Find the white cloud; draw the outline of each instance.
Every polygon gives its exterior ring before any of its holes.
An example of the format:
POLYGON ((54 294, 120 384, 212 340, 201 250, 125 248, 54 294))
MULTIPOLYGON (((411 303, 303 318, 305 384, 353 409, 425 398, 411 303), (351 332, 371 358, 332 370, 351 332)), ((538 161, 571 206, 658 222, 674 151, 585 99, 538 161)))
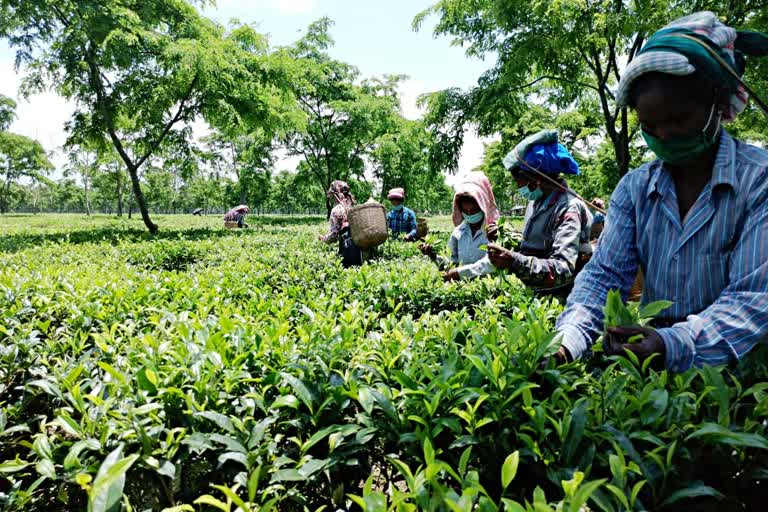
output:
POLYGON ((426 92, 426 84, 420 80, 408 79, 400 84, 399 90, 401 102, 401 113, 406 119, 415 120, 423 116, 425 110, 417 106, 418 97, 426 92))
POLYGON ((65 155, 61 148, 66 141, 65 123, 70 120, 74 111, 74 104, 52 92, 47 92, 32 96, 28 99, 18 98, 18 88, 20 84, 20 76, 16 74, 12 59, 0 60, 0 94, 13 98, 17 101, 16 119, 10 127, 10 131, 39 141, 48 152, 52 152, 52 161, 57 169, 54 173, 55 178, 60 177, 62 169, 67 160, 65 155))
POLYGON ((461 178, 473 170, 482 163, 485 145, 496 140, 500 140, 498 136, 488 137, 479 137, 472 128, 468 128, 465 132, 463 145, 458 165, 458 172, 454 175, 447 175, 446 182, 452 186, 459 182, 461 178))
POLYGON ((276 152, 276 160, 275 169, 277 172, 286 170, 292 172, 296 172, 300 163, 304 158, 300 156, 291 156, 287 155, 287 151, 284 149, 278 149, 276 152))

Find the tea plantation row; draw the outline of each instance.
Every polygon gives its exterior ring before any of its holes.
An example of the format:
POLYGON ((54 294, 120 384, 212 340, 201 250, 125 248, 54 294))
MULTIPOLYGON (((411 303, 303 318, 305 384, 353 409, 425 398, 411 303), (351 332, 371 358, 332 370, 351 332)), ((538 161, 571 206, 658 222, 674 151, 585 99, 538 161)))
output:
MULTIPOLYGON (((44 216, 2 218, 0 249, 0 509, 17 511, 134 510, 366 510, 533 511, 564 510, 761 510, 768 471, 768 377, 762 352, 740 368, 695 370, 681 375, 658 372, 625 359, 595 359, 559 367, 540 365, 556 349, 551 330, 561 305, 529 296, 516 278, 491 277, 471 283, 443 284, 438 270, 411 245, 391 243, 383 248, 380 259, 360 269, 342 270, 333 249, 317 243, 324 219, 297 217, 253 219, 251 231, 225 231, 217 219, 161 219, 162 236, 151 240, 136 224, 112 219, 44 216)), ((446 239, 449 225, 443 218, 436 224, 446 239)))

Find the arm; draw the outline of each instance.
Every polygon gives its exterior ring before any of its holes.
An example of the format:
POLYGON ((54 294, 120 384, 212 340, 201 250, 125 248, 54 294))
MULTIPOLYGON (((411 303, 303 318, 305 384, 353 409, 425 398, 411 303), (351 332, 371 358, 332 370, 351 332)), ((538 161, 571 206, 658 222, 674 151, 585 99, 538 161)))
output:
POLYGON ((664 343, 666 350, 666 365, 669 370, 681 372, 696 366, 725 364, 742 358, 768 335, 768 258, 765 253, 768 242, 768 198, 765 194, 750 204, 757 205, 747 216, 741 235, 730 255, 729 262, 729 284, 714 303, 699 314, 688 316, 687 321, 657 331, 664 343))
POLYGON ((416 239, 417 233, 417 222, 415 214, 413 211, 409 211, 408 227, 411 228, 408 230, 407 237, 410 239, 416 239))
POLYGON ((332 209, 329 221, 329 232, 320 239, 326 243, 332 243, 338 240, 344 219, 343 212, 339 210, 339 205, 338 205, 332 209))
POLYGON ((562 217, 555 229, 552 253, 549 258, 540 258, 514 253, 514 258, 509 269, 527 285, 536 287, 549 288, 565 284, 572 278, 577 261, 580 242, 580 235, 582 227, 580 213, 576 205, 569 208, 562 217))
POLYGON ((474 263, 462 266, 456 269, 462 279, 470 279, 492 274, 496 269, 487 255, 474 263))
POLYGON ((601 242, 591 260, 577 277, 574 288, 568 299, 567 307, 557 322, 557 331, 563 335, 563 345, 574 359, 578 358, 588 349, 603 330, 603 308, 609 290, 616 289, 622 291, 622 296, 626 297, 637 273, 638 263, 638 253, 635 241, 636 224, 630 191, 631 183, 626 176, 618 186, 611 201, 610 218, 601 237, 601 242))

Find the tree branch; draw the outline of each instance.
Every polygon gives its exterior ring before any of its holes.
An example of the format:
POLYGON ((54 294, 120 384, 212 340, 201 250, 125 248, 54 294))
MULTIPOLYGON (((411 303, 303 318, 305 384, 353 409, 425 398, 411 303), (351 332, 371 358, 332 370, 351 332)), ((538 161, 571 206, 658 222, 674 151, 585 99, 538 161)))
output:
POLYGON ((86 59, 89 69, 89 75, 91 83, 96 92, 97 106, 103 118, 107 128, 108 133, 120 157, 129 168, 136 168, 132 160, 125 149, 120 139, 117 135, 112 114, 106 103, 107 101, 103 83, 101 81, 101 75, 95 57, 93 47, 94 42, 90 41, 90 45, 86 50, 86 59))
POLYGON ((141 167, 144 162, 155 152, 172 128, 183 116, 186 103, 190 98, 198 81, 199 75, 196 74, 191 83, 185 95, 181 101, 179 108, 176 114, 165 126, 162 132, 144 155, 137 161, 136 168, 141 167))

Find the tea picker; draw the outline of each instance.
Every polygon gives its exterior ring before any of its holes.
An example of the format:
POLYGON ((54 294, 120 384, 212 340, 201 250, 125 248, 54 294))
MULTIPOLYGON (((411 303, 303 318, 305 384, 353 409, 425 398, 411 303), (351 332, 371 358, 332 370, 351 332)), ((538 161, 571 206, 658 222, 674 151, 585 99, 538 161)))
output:
POLYGON ((518 250, 510 250, 495 244, 488 245, 489 260, 495 267, 514 274, 536 292, 565 297, 571 289, 576 275, 591 254, 590 235, 592 217, 583 199, 569 188, 562 175, 579 175, 579 166, 565 147, 558 142, 557 132, 553 130, 543 130, 524 139, 504 159, 503 164, 512 174, 518 185, 518 193, 528 200, 523 229, 523 239, 518 250))
POLYGON ((393 188, 388 192, 387 199, 390 201, 392 208, 386 216, 386 220, 393 237, 397 239, 401 237, 405 241, 411 241, 416 240, 418 232, 418 225, 415 213, 411 209, 404 206, 405 192, 403 188, 393 188))
POLYGON ((654 356, 668 370, 682 372, 694 366, 726 364, 739 361, 768 338, 768 258, 764 255, 768 242, 768 151, 734 139, 721 125, 735 119, 745 108, 750 95, 768 116, 768 110, 742 81, 747 57, 768 55, 768 35, 752 32, 740 32, 723 24, 714 13, 704 11, 679 19, 652 35, 623 73, 616 96, 618 105, 634 108, 646 143, 658 159, 626 174, 611 197, 611 211, 593 258, 581 274, 556 325, 563 341, 558 360, 575 359, 586 353, 602 331, 606 299, 610 290, 618 290, 625 298, 640 268, 644 275, 643 303, 667 300, 673 302, 648 329, 614 329, 608 353, 632 352, 641 360, 654 356), (628 343, 634 336, 642 336, 640 342, 628 343))
POLYGON ((225 225, 228 229, 239 228, 247 228, 250 226, 244 221, 250 210, 247 205, 239 205, 228 211, 224 216, 225 225))
POLYGON ((339 252, 344 268, 361 265, 365 261, 372 257, 373 249, 386 241, 388 237, 388 233, 384 206, 372 201, 356 206, 356 201, 350 190, 349 186, 346 182, 338 180, 332 183, 327 193, 328 197, 333 198, 337 203, 331 211, 329 222, 329 230, 326 235, 320 236, 320 240, 326 243, 339 242, 339 252))

